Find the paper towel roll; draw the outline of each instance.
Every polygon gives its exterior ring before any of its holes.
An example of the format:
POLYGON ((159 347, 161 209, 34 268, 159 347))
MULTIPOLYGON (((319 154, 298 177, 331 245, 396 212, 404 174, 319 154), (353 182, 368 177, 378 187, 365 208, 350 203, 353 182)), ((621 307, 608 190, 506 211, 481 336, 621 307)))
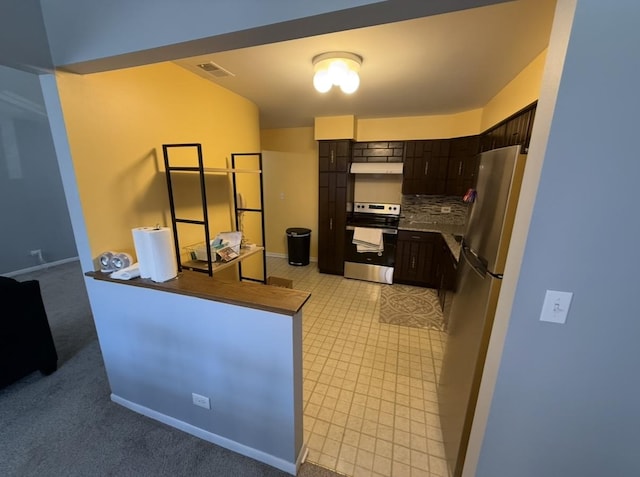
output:
POLYGON ((171 279, 177 277, 177 263, 171 230, 166 227, 139 227, 132 229, 132 233, 138 261, 138 266, 141 278, 149 278, 156 282, 163 282, 171 279))
POLYGON ((170 229, 165 227, 149 230, 142 232, 146 235, 147 251, 143 253, 148 253, 151 258, 151 262, 150 279, 156 282, 163 282, 177 277, 177 263, 174 246, 170 229))
POLYGON ((149 253, 148 236, 146 232, 155 229, 152 227, 140 227, 132 229, 133 239, 141 278, 150 278, 153 258, 149 253))

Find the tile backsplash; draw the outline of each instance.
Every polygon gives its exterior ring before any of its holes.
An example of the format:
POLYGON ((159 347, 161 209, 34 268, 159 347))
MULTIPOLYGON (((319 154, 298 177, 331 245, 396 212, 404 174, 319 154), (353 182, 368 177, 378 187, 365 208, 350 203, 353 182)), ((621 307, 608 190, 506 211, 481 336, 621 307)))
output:
POLYGON ((431 195, 402 195, 401 210, 402 216, 409 219, 414 222, 429 223, 436 223, 456 225, 465 225, 468 211, 468 204, 462 201, 461 197, 453 196, 431 195), (450 212, 442 212, 442 207, 450 207, 450 212))

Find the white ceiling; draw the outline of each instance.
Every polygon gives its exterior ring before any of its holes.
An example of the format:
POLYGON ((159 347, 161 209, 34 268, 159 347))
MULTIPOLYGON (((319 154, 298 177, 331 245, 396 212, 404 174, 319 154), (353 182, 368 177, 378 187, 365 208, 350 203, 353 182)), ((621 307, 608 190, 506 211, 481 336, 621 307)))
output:
POLYGON ((482 107, 547 46, 555 7, 556 0, 518 0, 504 3, 405 21, 193 57, 177 61, 179 65, 251 100, 259 107, 261 128, 312 126, 314 117, 351 114, 361 118, 389 117, 453 113, 482 107), (313 66, 311 61, 314 56, 327 51, 348 51, 363 56, 360 89, 352 95, 345 95, 335 88, 325 94, 317 93, 312 87, 313 66), (204 72, 195 65, 212 61, 235 75, 218 78, 204 72))

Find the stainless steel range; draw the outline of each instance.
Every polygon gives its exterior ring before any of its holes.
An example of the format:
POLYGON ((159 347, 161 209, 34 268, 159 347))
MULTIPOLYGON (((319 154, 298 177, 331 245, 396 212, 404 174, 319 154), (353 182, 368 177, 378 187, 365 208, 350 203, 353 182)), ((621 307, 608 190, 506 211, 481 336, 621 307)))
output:
POLYGON ((400 204, 389 204, 356 202, 352 213, 347 216, 344 277, 389 284, 393 283, 393 277, 400 208, 400 204))

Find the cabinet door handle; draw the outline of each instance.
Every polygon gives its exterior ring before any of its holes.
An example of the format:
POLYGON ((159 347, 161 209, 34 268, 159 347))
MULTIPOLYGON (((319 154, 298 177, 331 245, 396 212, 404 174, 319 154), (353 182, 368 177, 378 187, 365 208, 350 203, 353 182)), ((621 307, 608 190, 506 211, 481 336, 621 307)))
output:
POLYGON ((459 161, 458 176, 462 175, 462 161, 459 161))
POLYGON ((410 267, 411 269, 415 269, 416 268, 415 264, 416 266, 416 258, 417 257, 413 256, 411 258, 411 263, 410 267))
POLYGON ((332 149, 330 152, 330 163, 333 164, 334 164, 335 160, 335 151, 332 149))
POLYGON ((334 219, 330 218, 329 223, 329 229, 332 230, 333 230, 333 220, 334 219))
POLYGON ((429 162, 430 161, 426 161, 425 164, 424 175, 426 176, 428 174, 429 162))
POLYGON ((417 236, 411 236, 411 239, 414 240, 419 240, 423 237, 417 236))

